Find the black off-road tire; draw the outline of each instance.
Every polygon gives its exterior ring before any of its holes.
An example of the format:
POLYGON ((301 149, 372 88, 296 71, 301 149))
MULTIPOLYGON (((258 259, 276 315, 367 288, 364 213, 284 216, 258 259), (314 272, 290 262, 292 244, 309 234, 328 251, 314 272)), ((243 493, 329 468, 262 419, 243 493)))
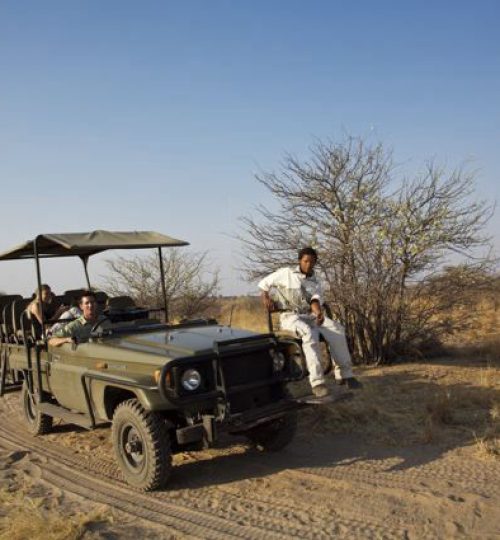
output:
POLYGON ((330 353, 330 350, 328 346, 325 342, 320 342, 320 356, 322 369, 325 376, 331 373, 333 369, 333 364, 330 353))
POLYGON ((163 487, 166 483, 170 475, 172 467, 172 456, 170 438, 167 425, 163 418, 157 413, 146 411, 137 399, 131 399, 120 403, 114 411, 112 426, 112 441, 116 457, 125 479, 129 484, 143 491, 151 491, 163 487))
POLYGON ((291 411, 279 418, 262 425, 257 426, 246 432, 246 436, 256 445, 259 450, 269 452, 276 452, 281 450, 287 446, 294 438, 297 428, 297 411, 291 411))
POLYGON ((36 402, 34 398, 30 393, 26 381, 24 381, 20 396, 20 402, 27 428, 32 435, 41 435, 46 434, 52 431, 53 418, 38 411, 36 407, 36 402))

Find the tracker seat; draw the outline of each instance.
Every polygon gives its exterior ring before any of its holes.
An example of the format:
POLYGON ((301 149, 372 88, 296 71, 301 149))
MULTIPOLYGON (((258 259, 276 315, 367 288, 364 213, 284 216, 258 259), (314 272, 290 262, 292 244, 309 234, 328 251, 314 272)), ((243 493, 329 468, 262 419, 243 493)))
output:
POLYGON ((124 296, 110 297, 107 298, 106 307, 109 310, 121 310, 132 309, 137 307, 133 299, 129 296, 122 295, 124 296))
MULTIPOLYGON (((269 334, 272 333, 282 337, 294 340, 299 346, 302 352, 302 339, 293 332, 288 330, 281 329, 279 323, 279 319, 276 315, 284 312, 287 310, 279 309, 274 309, 270 311, 266 309, 269 334)), ((322 351, 322 356, 324 360, 323 366, 325 375, 329 374, 333 369, 333 365, 328 344, 322 335, 320 335, 320 342, 325 346, 325 351, 322 351)), ((322 306, 323 310, 327 317, 332 318, 332 310, 326 302, 322 306)), ((305 372, 308 373, 303 352, 302 353, 302 365, 305 372)))

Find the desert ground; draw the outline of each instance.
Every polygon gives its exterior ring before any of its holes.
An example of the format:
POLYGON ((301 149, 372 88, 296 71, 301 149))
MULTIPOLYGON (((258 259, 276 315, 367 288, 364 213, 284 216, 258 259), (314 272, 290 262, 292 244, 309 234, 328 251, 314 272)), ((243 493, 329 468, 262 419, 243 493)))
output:
MULTIPOLYGON (((174 471, 167 490, 150 494, 137 493, 123 482, 113 459, 109 430, 104 428, 90 432, 60 423, 52 434, 33 438, 23 428, 17 393, 8 394, 0 403, 0 538, 9 540, 31 538, 291 538, 500 538, 500 408, 500 368, 485 354, 476 357, 446 358, 357 370, 366 388, 352 400, 303 410, 297 439, 283 452, 266 455, 249 446, 245 439, 225 439, 217 448, 176 455, 174 471)), ((294 391, 300 393, 308 390, 302 382, 294 391)))

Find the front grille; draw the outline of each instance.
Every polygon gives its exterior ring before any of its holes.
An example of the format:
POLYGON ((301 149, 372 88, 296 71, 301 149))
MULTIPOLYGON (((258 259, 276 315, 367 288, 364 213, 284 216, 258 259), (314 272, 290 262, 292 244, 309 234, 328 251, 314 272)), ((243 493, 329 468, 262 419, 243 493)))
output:
POLYGON ((255 351, 247 353, 240 353, 234 356, 221 358, 221 363, 226 389, 229 390, 233 387, 265 380, 271 378, 273 374, 273 362, 268 350, 265 349, 260 351, 255 351))
POLYGON ((273 377, 273 361, 267 348, 259 351, 247 352, 241 352, 234 356, 224 357, 220 359, 228 399, 232 412, 237 413, 246 411, 269 404, 280 399, 282 392, 281 385, 278 380, 274 382, 269 382, 273 377), (252 385, 246 390, 243 385, 252 385), (268 381, 261 386, 257 383, 268 381))

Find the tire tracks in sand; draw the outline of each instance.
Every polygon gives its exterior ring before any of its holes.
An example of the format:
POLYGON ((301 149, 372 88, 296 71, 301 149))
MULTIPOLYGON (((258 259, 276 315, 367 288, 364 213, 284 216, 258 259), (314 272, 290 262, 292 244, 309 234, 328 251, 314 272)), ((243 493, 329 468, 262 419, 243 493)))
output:
MULTIPOLYGON (((168 491, 145 494, 135 491, 122 481, 119 470, 112 460, 93 457, 91 451, 83 454, 46 439, 34 437, 23 430, 13 400, 8 399, 8 410, 0 418, 0 445, 12 449, 21 449, 32 453, 45 481, 61 489, 100 503, 104 503, 117 510, 167 528, 184 537, 215 538, 330 538, 334 536, 349 538, 408 538, 437 535, 443 526, 435 512, 460 510, 470 512, 480 518, 484 500, 498 495, 500 471, 486 466, 476 463, 465 468, 451 461, 438 460, 423 467, 411 467, 404 470, 391 470, 386 461, 365 461, 321 467, 292 466, 277 470, 275 462, 256 455, 235 456, 245 462, 240 474, 224 475, 224 458, 214 465, 208 464, 214 482, 200 482, 175 478, 168 491), (419 506, 423 512, 433 506, 432 519, 424 520, 414 508, 419 506), (218 483, 218 470, 224 478, 218 483)), ((448 533, 454 533, 454 521, 450 518, 447 528, 448 533)), ((455 530, 464 529, 459 522, 455 530)), ((238 467, 232 459, 231 467, 238 467)))

